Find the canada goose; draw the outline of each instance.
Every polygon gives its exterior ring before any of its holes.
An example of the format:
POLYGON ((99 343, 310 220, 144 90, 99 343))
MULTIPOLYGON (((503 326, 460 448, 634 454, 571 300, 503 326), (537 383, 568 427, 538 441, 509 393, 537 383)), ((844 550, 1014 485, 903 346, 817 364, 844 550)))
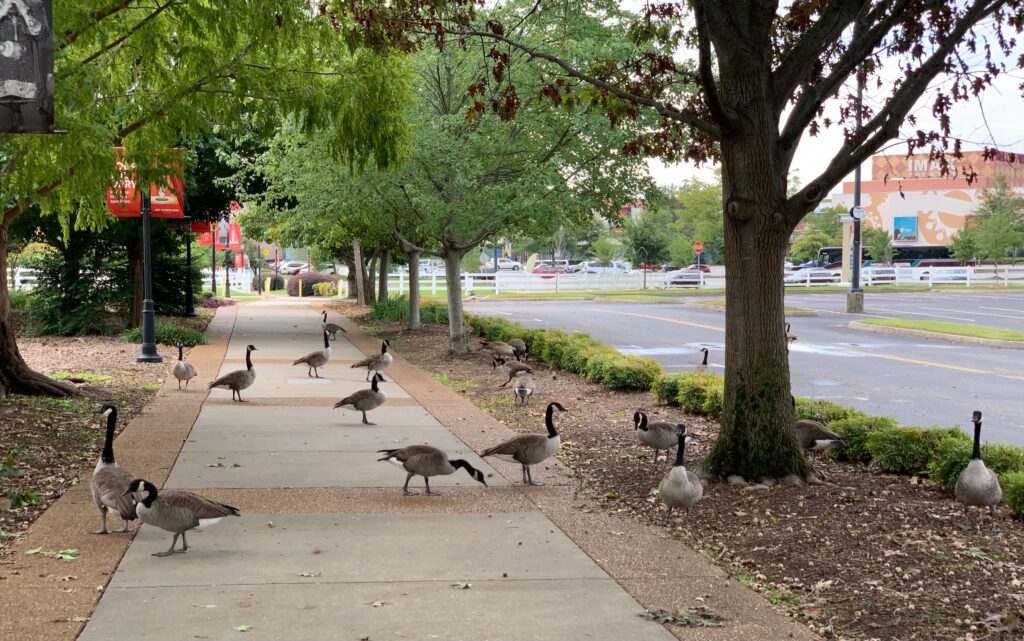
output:
POLYGON ((498 356, 492 356, 492 367, 495 368, 500 365, 509 375, 508 379, 498 387, 504 387, 518 375, 524 373, 534 373, 531 367, 523 363, 519 362, 506 363, 506 359, 498 356))
MULTIPOLYGON (((819 422, 807 419, 799 419, 794 424, 793 430, 798 444, 806 451, 820 451, 837 445, 845 447, 847 443, 836 433, 819 422)), ((795 412, 796 406, 795 397, 791 397, 791 402, 795 412)))
POLYGON ((322 311, 323 316, 322 329, 331 335, 332 340, 336 340, 336 336, 337 332, 348 333, 343 327, 333 323, 327 322, 328 314, 326 310, 322 311))
POLYGON ((178 389, 181 390, 181 382, 184 381, 186 390, 189 381, 197 375, 195 368, 184 360, 183 353, 183 344, 180 340, 177 344, 178 352, 178 359, 175 363, 172 369, 172 374, 178 381, 178 389))
POLYGON ((791 332, 791 325, 788 321, 785 325, 785 337, 788 342, 795 342, 797 339, 797 335, 791 332))
POLYGON ((666 422, 660 422, 648 423, 648 417, 646 413, 641 411, 636 411, 633 418, 636 435, 640 442, 654 449, 654 457, 651 464, 656 464, 660 450, 668 450, 677 445, 678 441, 676 430, 676 426, 666 422))
POLYGON ((517 399, 525 405, 533 394, 536 388, 536 383, 531 377, 524 377, 517 380, 516 385, 512 388, 517 399))
POLYGON ((252 364, 251 357, 251 352, 258 350, 251 344, 246 347, 246 369, 233 371, 218 378, 209 384, 207 388, 211 389, 216 387, 228 389, 232 390, 232 400, 235 400, 236 394, 238 402, 242 402, 240 391, 249 388, 254 382, 256 377, 256 372, 252 364))
POLYGON ((116 510, 124 521, 124 527, 120 532, 131 532, 128 522, 137 519, 134 497, 123 494, 134 478, 132 474, 118 465, 115 461, 113 449, 113 442, 118 412, 115 406, 106 403, 98 412, 107 418, 106 435, 101 456, 95 467, 90 487, 93 501, 102 514, 102 528, 95 534, 107 534, 107 513, 116 510))
POLYGON ((703 487, 698 476, 692 472, 685 469, 684 462, 685 444, 696 439, 686 434, 685 425, 679 425, 676 432, 678 445, 676 457, 674 465, 659 484, 659 496, 666 505, 667 511, 664 525, 670 524, 672 508, 685 508, 687 516, 695 504, 700 501, 703 495, 703 487))
POLYGON ((497 356, 505 358, 516 358, 517 361, 520 360, 516 353, 516 351, 507 343, 499 341, 490 341, 486 339, 481 339, 482 343, 481 349, 491 352, 492 356, 497 356))
POLYGON ((693 371, 696 373, 707 373, 709 370, 708 361, 709 355, 709 351, 707 347, 703 347, 699 350, 703 353, 703 359, 702 363, 696 366, 693 371))
POLYGON ((366 367, 368 371, 366 381, 370 380, 370 376, 371 372, 381 372, 387 368, 393 361, 392 355, 387 352, 390 342, 384 339, 381 346, 381 354, 366 358, 350 366, 352 368, 357 368, 366 367))
POLYGON ((312 352, 294 361, 292 365, 305 364, 308 366, 307 376, 311 376, 311 373, 315 373, 317 378, 319 378, 318 369, 326 364, 330 359, 332 350, 329 344, 329 331, 325 328, 323 331, 324 349, 312 352))
POLYGON ((358 391, 342 399, 335 404, 333 408, 349 407, 362 412, 362 422, 367 425, 376 425, 367 420, 366 412, 375 409, 384 403, 386 399, 386 395, 378 386, 378 382, 387 382, 380 373, 375 373, 372 379, 371 388, 358 391))
POLYGON ((143 479, 134 479, 124 494, 145 491, 145 495, 136 507, 137 514, 143 523, 163 529, 174 534, 171 547, 165 552, 152 554, 153 556, 164 557, 174 554, 177 540, 180 534, 183 543, 180 552, 188 552, 188 547, 185 532, 194 528, 212 525, 227 516, 240 516, 238 509, 185 491, 169 491, 159 492, 154 484, 143 479))
POLYGON ((440 496, 440 493, 432 492, 429 487, 429 477, 453 474, 458 469, 465 469, 472 478, 482 484, 487 485, 483 473, 462 459, 449 460, 447 454, 437 448, 427 445, 413 445, 405 448, 395 449, 378 450, 378 452, 386 455, 377 461, 388 461, 399 465, 405 469, 408 474, 403 489, 404 494, 408 496, 419 494, 408 489, 408 485, 413 476, 418 475, 425 477, 426 494, 432 496, 440 496))
POLYGON ((966 468, 960 473, 955 488, 955 498, 964 505, 964 512, 969 522, 960 527, 974 526, 970 523, 969 506, 988 507, 989 513, 992 519, 992 529, 996 531, 995 520, 995 510, 1002 498, 1002 492, 998 477, 995 473, 987 468, 981 457, 980 448, 980 438, 982 419, 982 413, 974 410, 972 418, 974 425, 974 444, 971 458, 966 468))
POLYGON ((521 463, 524 483, 528 485, 543 485, 543 483, 533 481, 530 466, 540 463, 555 454, 560 447, 560 437, 553 423, 553 413, 556 408, 560 411, 566 411, 562 405, 556 402, 552 402, 547 406, 545 419, 548 434, 527 434, 519 435, 486 450, 480 455, 483 457, 494 456, 505 461, 521 463))
POLYGON ((522 357, 523 361, 527 360, 528 352, 528 348, 525 342, 521 339, 516 338, 508 341, 508 345, 513 349, 517 358, 522 357))

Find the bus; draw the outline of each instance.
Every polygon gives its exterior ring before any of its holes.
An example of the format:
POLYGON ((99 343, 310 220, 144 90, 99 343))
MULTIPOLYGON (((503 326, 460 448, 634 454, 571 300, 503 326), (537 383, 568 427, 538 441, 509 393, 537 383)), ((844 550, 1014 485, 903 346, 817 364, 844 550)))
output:
MULTIPOLYGON (((961 263, 950 255, 949 248, 945 246, 894 246, 893 265, 915 267, 938 266, 959 266, 961 263)), ((825 247, 820 249, 816 262, 819 267, 830 269, 838 269, 842 267, 842 247, 825 247)), ((872 258, 866 247, 862 247, 862 256, 865 266, 872 265, 872 258)))

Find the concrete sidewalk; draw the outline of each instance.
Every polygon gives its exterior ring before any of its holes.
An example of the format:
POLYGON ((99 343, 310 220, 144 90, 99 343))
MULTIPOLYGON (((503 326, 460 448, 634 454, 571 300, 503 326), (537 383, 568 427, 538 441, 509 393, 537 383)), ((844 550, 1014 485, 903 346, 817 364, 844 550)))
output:
POLYGON ((347 367, 380 344, 346 321, 353 343, 339 335, 331 362, 312 380, 291 360, 318 348, 320 319, 314 307, 240 306, 221 372, 240 368, 246 344, 253 343, 257 382, 244 394, 249 403, 230 403, 229 392, 215 390, 206 400, 164 486, 187 489, 238 506, 244 515, 189 534, 189 554, 154 559, 151 554, 168 548, 170 534, 147 526, 134 539, 81 636, 81 640, 236 638, 238 626, 248 626, 244 639, 545 639, 672 640, 669 629, 638 616, 646 607, 671 609, 704 602, 728 618, 724 628, 674 629, 675 636, 686 639, 768 639, 815 638, 682 544, 664 537, 659 530, 576 509, 568 477, 554 461, 538 474, 552 485, 542 488, 513 487, 509 479, 518 481, 519 467, 483 461, 474 453, 512 433, 399 357, 388 372, 387 403, 371 414, 378 427, 361 425, 359 412, 330 408, 335 400, 365 386, 365 371, 347 367), (376 460, 376 450, 428 442, 483 469, 489 488, 479 485, 463 472, 433 480, 442 497, 402 497, 404 471, 376 460))

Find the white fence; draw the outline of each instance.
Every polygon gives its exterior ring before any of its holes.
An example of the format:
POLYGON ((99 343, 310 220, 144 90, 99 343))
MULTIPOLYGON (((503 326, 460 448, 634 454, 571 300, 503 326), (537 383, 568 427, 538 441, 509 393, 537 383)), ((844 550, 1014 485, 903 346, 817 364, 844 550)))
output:
POLYGON ((20 268, 15 271, 14 281, 11 280, 9 270, 6 276, 9 290, 31 291, 36 286, 36 270, 25 268, 20 268))
MULTIPOLYGON (((248 293, 252 291, 252 280, 254 276, 253 272, 249 269, 228 269, 228 281, 232 292, 243 293, 248 293)), ((216 276, 217 282, 217 295, 221 295, 224 289, 224 282, 225 268, 218 268, 216 276)), ((201 270, 202 277, 201 281, 203 290, 208 290, 211 284, 209 267, 201 270)))
MULTIPOLYGON (((968 286, 997 286, 1024 285, 1024 265, 1008 265, 990 266, 916 267, 865 267, 861 275, 862 286, 885 285, 926 285, 930 286, 954 284, 968 286)), ((787 287, 808 287, 834 285, 848 287, 850 283, 826 280, 812 272, 807 272, 802 280, 786 282, 787 287)))
MULTIPOLYGON (((621 272, 540 275, 516 271, 500 271, 496 274, 462 274, 460 285, 466 295, 496 295, 504 293, 548 293, 625 290, 656 289, 663 289, 667 287, 665 272, 650 272, 645 275, 641 271, 621 272)), ((430 296, 444 296, 447 291, 447 280, 444 274, 420 275, 420 294, 430 296)), ((389 274, 389 292, 407 294, 410 286, 408 274, 389 274)), ((683 287, 724 287, 724 278, 712 278, 702 275, 699 282, 688 283, 683 287)))

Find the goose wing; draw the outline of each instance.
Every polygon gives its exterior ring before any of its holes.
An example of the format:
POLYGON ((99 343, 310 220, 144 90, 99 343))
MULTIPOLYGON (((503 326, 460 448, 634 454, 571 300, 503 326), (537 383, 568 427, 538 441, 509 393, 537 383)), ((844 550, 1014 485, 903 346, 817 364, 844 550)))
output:
POLYGON ((186 379, 194 378, 197 374, 195 367, 189 363, 185 363, 185 373, 186 379))
POLYGON ((327 331, 333 333, 339 331, 343 333, 347 333, 347 331, 342 327, 336 324, 332 323, 327 323, 322 326, 327 331))
POLYGON ((658 422, 648 423, 646 431, 641 430, 637 430, 638 437, 641 441, 649 446, 659 449, 670 449, 674 447, 678 444, 678 436, 676 433, 676 426, 666 422, 658 422))
POLYGON ((814 447, 817 441, 842 441, 841 436, 829 429, 824 425, 816 421, 801 419, 794 424, 794 431, 800 444, 805 448, 810 448, 814 447))
POLYGON ((373 393, 373 389, 363 389, 365 390, 360 390, 338 401, 333 407, 338 408, 349 405, 354 405, 358 402, 367 398, 373 393))
POLYGON ((110 467, 99 470, 94 474, 92 484, 99 503, 112 510, 116 510, 124 520, 135 520, 137 517, 135 509, 136 502, 133 495, 123 495, 135 477, 128 471, 118 467, 110 467))
POLYGON ((424 474, 428 476, 443 474, 450 468, 449 460, 446 454, 437 448, 426 445, 415 445, 395 450, 383 450, 379 452, 388 454, 379 460, 393 459, 403 463, 406 470, 420 474, 424 474))
POLYGON ((379 355, 366 358, 355 363, 349 367, 353 368, 367 367, 372 369, 376 366, 379 361, 379 355))
POLYGON ((181 491, 166 491, 159 494, 158 499, 162 504, 162 509, 179 511, 191 514, 198 520, 222 518, 228 516, 240 516, 239 510, 235 507, 211 500, 189 492, 181 491))
POLYGON ((541 434, 526 434, 517 436, 485 450, 481 453, 481 457, 494 456, 505 456, 512 457, 519 460, 521 454, 529 450, 543 445, 546 441, 548 437, 541 434))
POLYGON ((245 382, 248 373, 247 370, 235 370, 216 379, 208 385, 208 388, 221 387, 229 387, 236 386, 245 382))
POLYGON ((322 358, 323 354, 323 350, 317 350, 306 355, 294 361, 292 365, 297 365, 301 363, 308 363, 319 358, 322 358))

